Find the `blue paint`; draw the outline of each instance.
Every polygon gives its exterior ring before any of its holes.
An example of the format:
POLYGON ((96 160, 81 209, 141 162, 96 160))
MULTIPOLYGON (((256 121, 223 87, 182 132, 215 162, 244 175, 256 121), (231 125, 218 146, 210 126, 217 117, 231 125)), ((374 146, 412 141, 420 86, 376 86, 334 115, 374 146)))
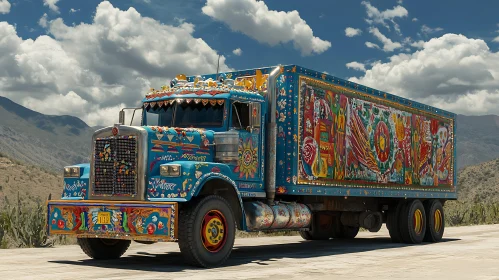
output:
POLYGON ((90 164, 86 163, 87 164, 83 164, 71 165, 80 167, 80 178, 64 178, 63 182, 64 184, 64 188, 61 197, 63 199, 71 200, 75 200, 88 199, 89 188, 89 184, 90 164))

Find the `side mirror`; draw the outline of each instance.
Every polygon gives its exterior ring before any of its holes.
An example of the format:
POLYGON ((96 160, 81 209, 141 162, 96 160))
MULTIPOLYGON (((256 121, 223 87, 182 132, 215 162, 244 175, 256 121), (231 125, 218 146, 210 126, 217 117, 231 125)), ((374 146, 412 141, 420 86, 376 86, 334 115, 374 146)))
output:
POLYGON ((121 110, 119 113, 119 123, 122 125, 126 124, 125 123, 125 114, 124 110, 121 110))

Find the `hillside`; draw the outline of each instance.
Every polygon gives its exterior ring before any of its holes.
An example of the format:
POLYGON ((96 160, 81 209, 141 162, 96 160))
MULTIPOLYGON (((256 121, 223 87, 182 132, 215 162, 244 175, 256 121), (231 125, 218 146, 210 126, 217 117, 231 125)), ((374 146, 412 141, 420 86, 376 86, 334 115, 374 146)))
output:
POLYGON ((91 136, 95 129, 90 127, 84 122, 78 118, 70 116, 52 116, 39 113, 26 108, 4 97, 0 97, 0 153, 6 154, 10 157, 33 165, 42 166, 51 170, 60 172, 63 166, 84 162, 88 162, 91 140, 91 136))
POLYGON ((6 197, 12 202, 16 201, 18 193, 22 197, 27 197, 28 195, 35 198, 39 198, 44 202, 50 194, 56 199, 61 197, 63 186, 62 176, 51 173, 37 167, 27 165, 13 161, 0 155, 0 205, 2 205, 5 197, 6 197))
POLYGON ((458 115, 457 120, 457 151, 458 169, 470 165, 474 165, 497 158, 499 158, 499 116, 495 115, 475 116, 470 116, 458 115))
POLYGON ((482 202, 486 203, 493 202, 499 202, 499 158, 497 159, 473 166, 469 166, 460 171, 458 177, 458 197, 459 201, 468 202, 482 202))

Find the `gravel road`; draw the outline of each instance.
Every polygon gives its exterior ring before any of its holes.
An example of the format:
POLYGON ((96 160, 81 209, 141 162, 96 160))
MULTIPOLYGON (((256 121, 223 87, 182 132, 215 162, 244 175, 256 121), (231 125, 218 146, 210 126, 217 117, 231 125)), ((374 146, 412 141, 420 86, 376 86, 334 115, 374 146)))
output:
POLYGON ((235 248, 230 259, 224 267, 206 270, 184 266, 176 243, 164 243, 149 245, 134 243, 122 259, 110 261, 94 261, 85 256, 78 246, 62 246, 54 248, 0 250, 0 279, 176 279, 302 279, 440 279, 478 279, 482 280, 499 279, 499 225, 447 228, 442 243, 416 245, 412 246, 391 243, 385 228, 377 234, 361 232, 355 240, 345 242, 337 240, 311 242, 303 240, 299 237, 270 237, 237 239, 235 248))

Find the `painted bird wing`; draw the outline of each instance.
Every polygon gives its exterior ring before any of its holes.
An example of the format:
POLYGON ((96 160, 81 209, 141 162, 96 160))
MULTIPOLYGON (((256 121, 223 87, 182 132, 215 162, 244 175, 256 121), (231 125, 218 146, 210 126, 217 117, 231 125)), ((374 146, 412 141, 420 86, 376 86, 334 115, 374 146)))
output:
POLYGON ((350 131, 352 132, 348 136, 352 150, 355 156, 359 161, 359 162, 365 166, 369 169, 375 172, 380 172, 379 168, 376 161, 374 154, 370 147, 368 134, 358 115, 354 112, 352 113, 350 131))

